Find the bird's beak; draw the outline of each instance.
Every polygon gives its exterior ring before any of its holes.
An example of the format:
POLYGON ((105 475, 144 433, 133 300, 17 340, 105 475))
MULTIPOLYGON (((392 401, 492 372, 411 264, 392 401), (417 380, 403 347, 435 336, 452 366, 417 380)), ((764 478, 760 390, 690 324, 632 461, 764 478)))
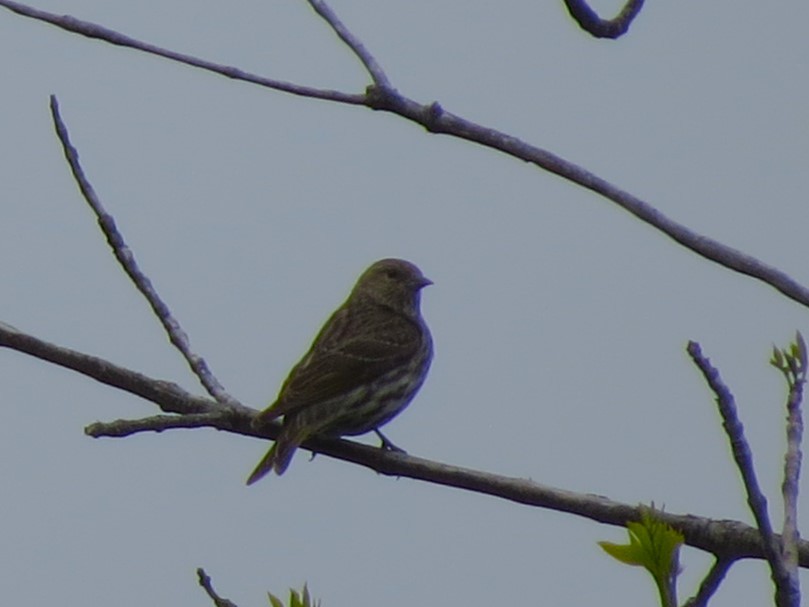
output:
POLYGON ((417 284, 419 289, 423 288, 427 286, 435 284, 431 280, 423 276, 418 280, 417 284))

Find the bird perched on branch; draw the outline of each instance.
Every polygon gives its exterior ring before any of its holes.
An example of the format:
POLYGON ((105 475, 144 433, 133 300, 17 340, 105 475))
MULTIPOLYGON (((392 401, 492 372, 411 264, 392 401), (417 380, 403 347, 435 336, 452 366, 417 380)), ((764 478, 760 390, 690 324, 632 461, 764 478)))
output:
POLYGON ((268 422, 283 417, 282 429, 275 443, 248 478, 247 485, 253 484, 273 469, 279 476, 286 470, 297 447, 314 435, 331 436, 359 435, 373 430, 380 436, 383 448, 395 448, 378 430, 408 405, 424 381, 430 365, 433 351, 430 333, 420 313, 420 292, 423 287, 432 284, 413 263, 399 259, 384 259, 374 263, 361 275, 347 299, 332 315, 319 332, 306 355, 295 365, 282 386, 276 401, 253 420, 253 426, 259 430, 268 422))

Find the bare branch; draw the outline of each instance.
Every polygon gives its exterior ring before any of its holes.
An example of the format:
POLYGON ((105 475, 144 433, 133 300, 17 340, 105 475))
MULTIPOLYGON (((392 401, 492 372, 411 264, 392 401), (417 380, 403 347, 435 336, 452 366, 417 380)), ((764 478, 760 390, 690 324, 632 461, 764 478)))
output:
MULTIPOLYGON (((75 371, 109 386, 123 390, 157 404, 164 412, 184 414, 214 413, 222 409, 217 403, 209 399, 197 397, 187 392, 174 383, 155 379, 116 365, 106 360, 46 342, 16 329, 6 324, 0 323, 0 347, 10 348, 75 371)), ((228 408, 244 413, 253 410, 236 403, 231 403, 228 408)))
POLYGON ((669 218, 646 202, 582 168, 548 151, 524 142, 517 138, 493 129, 486 128, 445 111, 438 103, 420 104, 399 94, 389 86, 371 86, 363 96, 297 86, 259 77, 231 67, 226 67, 144 43, 94 24, 37 10, 10 0, 0 0, 0 5, 22 15, 50 23, 66 30, 156 55, 226 76, 297 95, 356 105, 363 104, 371 108, 390 112, 424 126, 428 131, 450 135, 494 149, 535 165, 603 196, 692 251, 724 267, 757 279, 773 287, 791 299, 809 307, 809 290, 783 272, 741 251, 695 232, 669 218))
POLYGON ((352 51, 357 56, 369 73, 375 85, 380 87, 387 88, 391 86, 389 80, 384 71, 373 56, 366 48, 358 38, 351 33, 348 29, 339 19, 330 7, 322 0, 307 0, 313 10, 329 24, 338 36, 352 51))
POLYGON ((760 488, 754 468, 751 449, 745 438, 743 425, 739 419, 734 397, 722 380, 717 369, 712 366, 708 358, 703 356, 700 345, 696 342, 690 340, 687 350, 692 359, 701 372, 714 393, 725 431, 728 436, 734 460, 741 474, 747 496, 748 503, 762 537, 764 552, 771 569, 777 597, 783 590, 789 578, 780 549, 780 543, 773 531, 767 508, 767 500, 760 488))
MULTIPOLYGON (((275 438, 280 430, 279 424, 269 424, 257 432, 250 423, 258 411, 235 404, 226 410, 212 400, 191 395, 172 383, 153 379, 98 358, 45 342, 0 322, 0 345, 76 371, 107 385, 118 388, 157 404, 163 412, 183 414, 178 416, 156 416, 142 420, 91 424, 86 432, 100 436, 113 436, 117 428, 122 436, 141 431, 157 431, 174 428, 209 427, 245 436, 275 438)), ((628 521, 640 520, 641 508, 613 501, 605 497, 553 488, 524 479, 501 476, 433 461, 345 440, 315 437, 304 443, 301 448, 337 459, 358 464, 384 475, 409 478, 488 495, 522 504, 566 512, 603 523, 624 527, 628 521)), ((661 512, 660 519, 683 533, 686 544, 726 559, 765 558, 759 531, 741 522, 661 512)), ((809 542, 800 540, 797 559, 802 567, 809 567, 809 542)))
POLYGON ((392 91, 380 89, 370 89, 368 103, 370 107, 394 113, 421 124, 429 131, 453 136, 501 151, 516 158, 529 162, 603 196, 692 251, 727 268, 763 281, 793 300, 809 307, 809 289, 799 284, 785 273, 760 261, 754 257, 695 232, 671 219, 648 203, 584 169, 555 155, 548 151, 496 130, 483 127, 443 110, 437 103, 427 106, 419 104, 392 91))
POLYGON ((74 177, 84 198, 95 214, 100 228, 104 234, 117 260, 136 287, 146 299, 166 331, 172 344, 180 351, 194 373, 206 389, 216 400, 224 405, 231 405, 234 399, 230 397, 211 371, 203 358, 192 351, 189 338, 149 280, 139 267, 131 251, 118 230, 113 217, 104 208, 80 165, 78 152, 69 140, 69 134, 60 114, 57 98, 52 95, 50 99, 51 110, 57 134, 74 177))
POLYGON ((198 577, 199 584, 213 601, 216 607, 237 607, 237 605, 228 599, 222 598, 217 594, 213 588, 211 580, 203 568, 198 568, 196 572, 198 577))
MULTIPOLYGON (((598 495, 577 493, 540 484, 527 479, 503 476, 447 464, 340 439, 314 438, 303 443, 302 448, 320 454, 361 465, 383 475, 408 478, 484 494, 518 503, 572 514, 606 524, 625 527, 627 522, 640 520, 643 508, 620 503, 598 495)), ((719 558, 731 559, 748 558, 765 558, 760 534, 757 529, 737 521, 711 519, 690 515, 678 515, 661 511, 659 515, 662 521, 683 533, 686 544, 714 554, 719 558)), ((809 542, 801 540, 799 553, 801 566, 809 568, 809 542)))
POLYGON ((717 558, 713 565, 701 584, 697 594, 686 602, 684 607, 706 607, 710 599, 715 593, 728 571, 735 561, 735 559, 717 558))
POLYGON ((620 37, 628 31, 630 25, 643 7, 644 0, 628 0, 623 8, 616 17, 611 20, 602 20, 589 6, 584 0, 564 0, 570 14, 580 27, 595 37, 600 38, 609 38, 614 39, 620 37))
POLYGON ((218 411, 213 413, 174 415, 160 415, 134 420, 121 419, 110 422, 96 422, 85 427, 85 434, 94 438, 106 437, 115 438, 121 438, 144 432, 155 432, 159 433, 171 429, 190 429, 204 427, 216 427, 222 424, 222 417, 228 414, 218 411))
POLYGON ((792 351, 786 357, 787 364, 791 371, 788 375, 789 394, 787 402, 787 447, 784 466, 784 477, 782 485, 782 493, 784 502, 783 545, 783 558, 788 580, 785 590, 788 596, 784 598, 785 603, 798 605, 800 601, 800 584, 797 561, 797 545, 800 537, 797 522, 797 515, 800 473, 802 457, 801 446, 803 431, 802 402, 807 366, 806 344, 798 331, 792 351))
POLYGON ((81 20, 68 15, 60 15, 42 10, 11 0, 0 0, 0 5, 20 15, 48 23, 67 31, 107 42, 111 44, 130 48, 219 74, 232 79, 253 83, 268 88, 301 96, 357 105, 363 104, 363 96, 325 89, 319 89, 262 77, 231 66, 227 66, 207 61, 188 55, 143 42, 97 24, 81 20))

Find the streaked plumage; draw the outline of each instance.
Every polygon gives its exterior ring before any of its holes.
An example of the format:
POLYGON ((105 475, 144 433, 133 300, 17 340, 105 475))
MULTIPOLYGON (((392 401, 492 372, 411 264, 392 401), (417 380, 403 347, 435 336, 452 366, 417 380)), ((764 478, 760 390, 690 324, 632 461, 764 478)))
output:
POLYGON ((275 443, 250 476, 247 483, 252 484, 274 469, 279 476, 285 471, 297 447, 313 435, 340 436, 361 434, 377 429, 392 419, 408 405, 424 381, 432 359, 432 344, 429 331, 420 313, 420 290, 431 283, 414 264, 403 260, 386 259, 374 263, 361 275, 348 298, 334 313, 319 332, 306 355, 293 368, 284 383, 275 402, 256 417, 252 425, 259 428, 267 422, 283 416, 282 431, 275 443))

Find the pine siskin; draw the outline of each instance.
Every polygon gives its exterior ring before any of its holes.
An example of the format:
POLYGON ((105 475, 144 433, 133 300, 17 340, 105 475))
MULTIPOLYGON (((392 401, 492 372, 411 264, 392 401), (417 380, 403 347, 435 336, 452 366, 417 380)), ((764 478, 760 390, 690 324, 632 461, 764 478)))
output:
POLYGON ((254 427, 259 428, 270 421, 283 416, 282 429, 275 443, 246 481, 249 486, 274 469, 279 476, 286 470, 297 447, 313 435, 333 436, 358 435, 374 430, 379 434, 384 447, 393 447, 377 430, 407 406, 425 380, 433 353, 430 333, 420 313, 420 290, 431 283, 413 263, 397 259, 384 259, 373 264, 361 275, 346 301, 332 315, 317 335, 308 352, 292 370, 282 386, 276 401, 253 420, 254 427))

